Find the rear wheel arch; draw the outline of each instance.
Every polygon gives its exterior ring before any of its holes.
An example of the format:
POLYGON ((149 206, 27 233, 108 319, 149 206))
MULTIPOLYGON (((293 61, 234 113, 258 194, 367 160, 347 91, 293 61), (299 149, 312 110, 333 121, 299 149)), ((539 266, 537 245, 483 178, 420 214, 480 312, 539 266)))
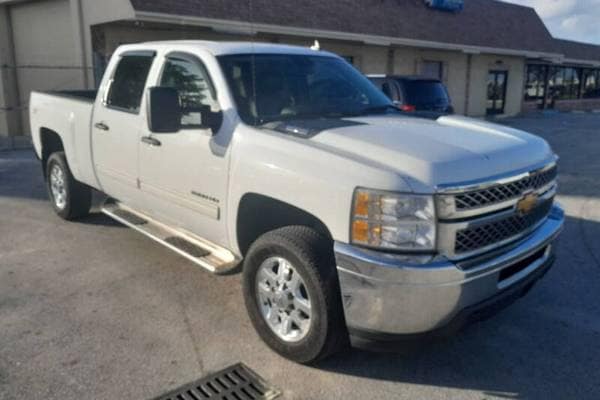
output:
POLYGON ((44 127, 40 129, 41 158, 42 166, 44 174, 44 177, 46 177, 46 168, 49 157, 54 153, 64 151, 64 145, 60 136, 56 131, 44 127))
POLYGON ((45 171, 46 183, 48 194, 55 212, 62 218, 66 220, 74 220, 87 215, 90 211, 92 200, 92 191, 90 187, 76 180, 73 176, 68 165, 64 151, 55 151, 49 155, 45 171))
POLYGON ((244 256, 253 242, 265 233, 287 226, 305 226, 313 229, 329 240, 333 241, 331 233, 325 224, 319 218, 312 214, 295 206, 285 202, 265 195, 254 193, 247 193, 241 199, 238 208, 236 223, 237 241, 239 249, 244 256))

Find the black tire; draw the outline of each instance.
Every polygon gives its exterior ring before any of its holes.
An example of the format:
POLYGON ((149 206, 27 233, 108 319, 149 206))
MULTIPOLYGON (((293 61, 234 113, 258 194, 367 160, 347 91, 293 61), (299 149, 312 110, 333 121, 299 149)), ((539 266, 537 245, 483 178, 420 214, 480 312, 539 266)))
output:
POLYGON ((88 215, 91 207, 92 199, 92 191, 90 187, 80 182, 76 181, 71 172, 66 159, 64 152, 55 152, 48 158, 46 166, 46 182, 48 194, 53 208, 57 215, 66 220, 73 220, 88 215), (57 201, 53 193, 51 179, 52 172, 55 168, 59 168, 62 172, 63 176, 64 188, 66 194, 64 202, 64 205, 60 206, 57 201))
POLYGON ((293 361, 304 364, 313 363, 321 360, 337 352, 348 344, 348 335, 345 323, 334 254, 331 241, 311 228, 300 226, 289 226, 266 233, 253 243, 245 258, 243 272, 243 288, 246 307, 255 329, 264 342, 277 353, 293 361), (262 263, 270 257, 282 257, 291 262, 302 278, 311 303, 311 320, 307 335, 298 342, 287 342, 277 336, 269 326, 261 313, 256 287, 257 273, 262 263))

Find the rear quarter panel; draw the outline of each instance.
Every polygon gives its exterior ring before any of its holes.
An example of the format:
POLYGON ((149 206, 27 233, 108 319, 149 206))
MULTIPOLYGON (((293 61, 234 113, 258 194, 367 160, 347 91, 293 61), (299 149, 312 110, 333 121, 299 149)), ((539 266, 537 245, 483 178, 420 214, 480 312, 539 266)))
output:
POLYGON ((93 187, 99 187, 93 169, 91 145, 91 135, 90 131, 93 108, 93 103, 82 100, 56 95, 50 93, 32 92, 30 100, 30 118, 33 144, 38 157, 42 157, 42 146, 41 133, 43 129, 48 129, 57 133, 61 139, 69 166, 76 179, 93 187))

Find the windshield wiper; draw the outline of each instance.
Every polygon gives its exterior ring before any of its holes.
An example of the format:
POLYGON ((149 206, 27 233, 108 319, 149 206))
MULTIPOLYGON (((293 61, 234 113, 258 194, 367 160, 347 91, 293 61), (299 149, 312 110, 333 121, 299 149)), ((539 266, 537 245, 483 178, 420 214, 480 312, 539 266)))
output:
POLYGON ((363 115, 362 112, 348 112, 333 111, 329 112, 323 112, 305 113, 291 114, 272 116, 268 116, 257 119, 257 126, 262 126, 269 123, 274 122, 281 122, 293 120, 306 119, 338 118, 354 117, 358 116, 363 115))

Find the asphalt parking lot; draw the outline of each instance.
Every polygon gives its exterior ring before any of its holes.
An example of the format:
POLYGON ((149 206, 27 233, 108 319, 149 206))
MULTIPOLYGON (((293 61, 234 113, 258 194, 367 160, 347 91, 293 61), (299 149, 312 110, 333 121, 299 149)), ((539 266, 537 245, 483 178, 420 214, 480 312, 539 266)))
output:
POLYGON ((38 163, 30 151, 0 152, 0 399, 148 399, 241 360, 282 391, 286 399, 600 399, 600 209, 600 114, 560 114, 503 120, 507 124, 534 132, 546 138, 561 157, 560 200, 567 210, 568 222, 557 248, 558 263, 526 297, 492 319, 472 326, 456 337, 408 349, 401 354, 381 354, 352 350, 314 367, 298 366, 272 353, 255 335, 243 306, 239 276, 215 277, 135 232, 97 213, 77 223, 64 222, 54 215, 47 200, 38 163))

